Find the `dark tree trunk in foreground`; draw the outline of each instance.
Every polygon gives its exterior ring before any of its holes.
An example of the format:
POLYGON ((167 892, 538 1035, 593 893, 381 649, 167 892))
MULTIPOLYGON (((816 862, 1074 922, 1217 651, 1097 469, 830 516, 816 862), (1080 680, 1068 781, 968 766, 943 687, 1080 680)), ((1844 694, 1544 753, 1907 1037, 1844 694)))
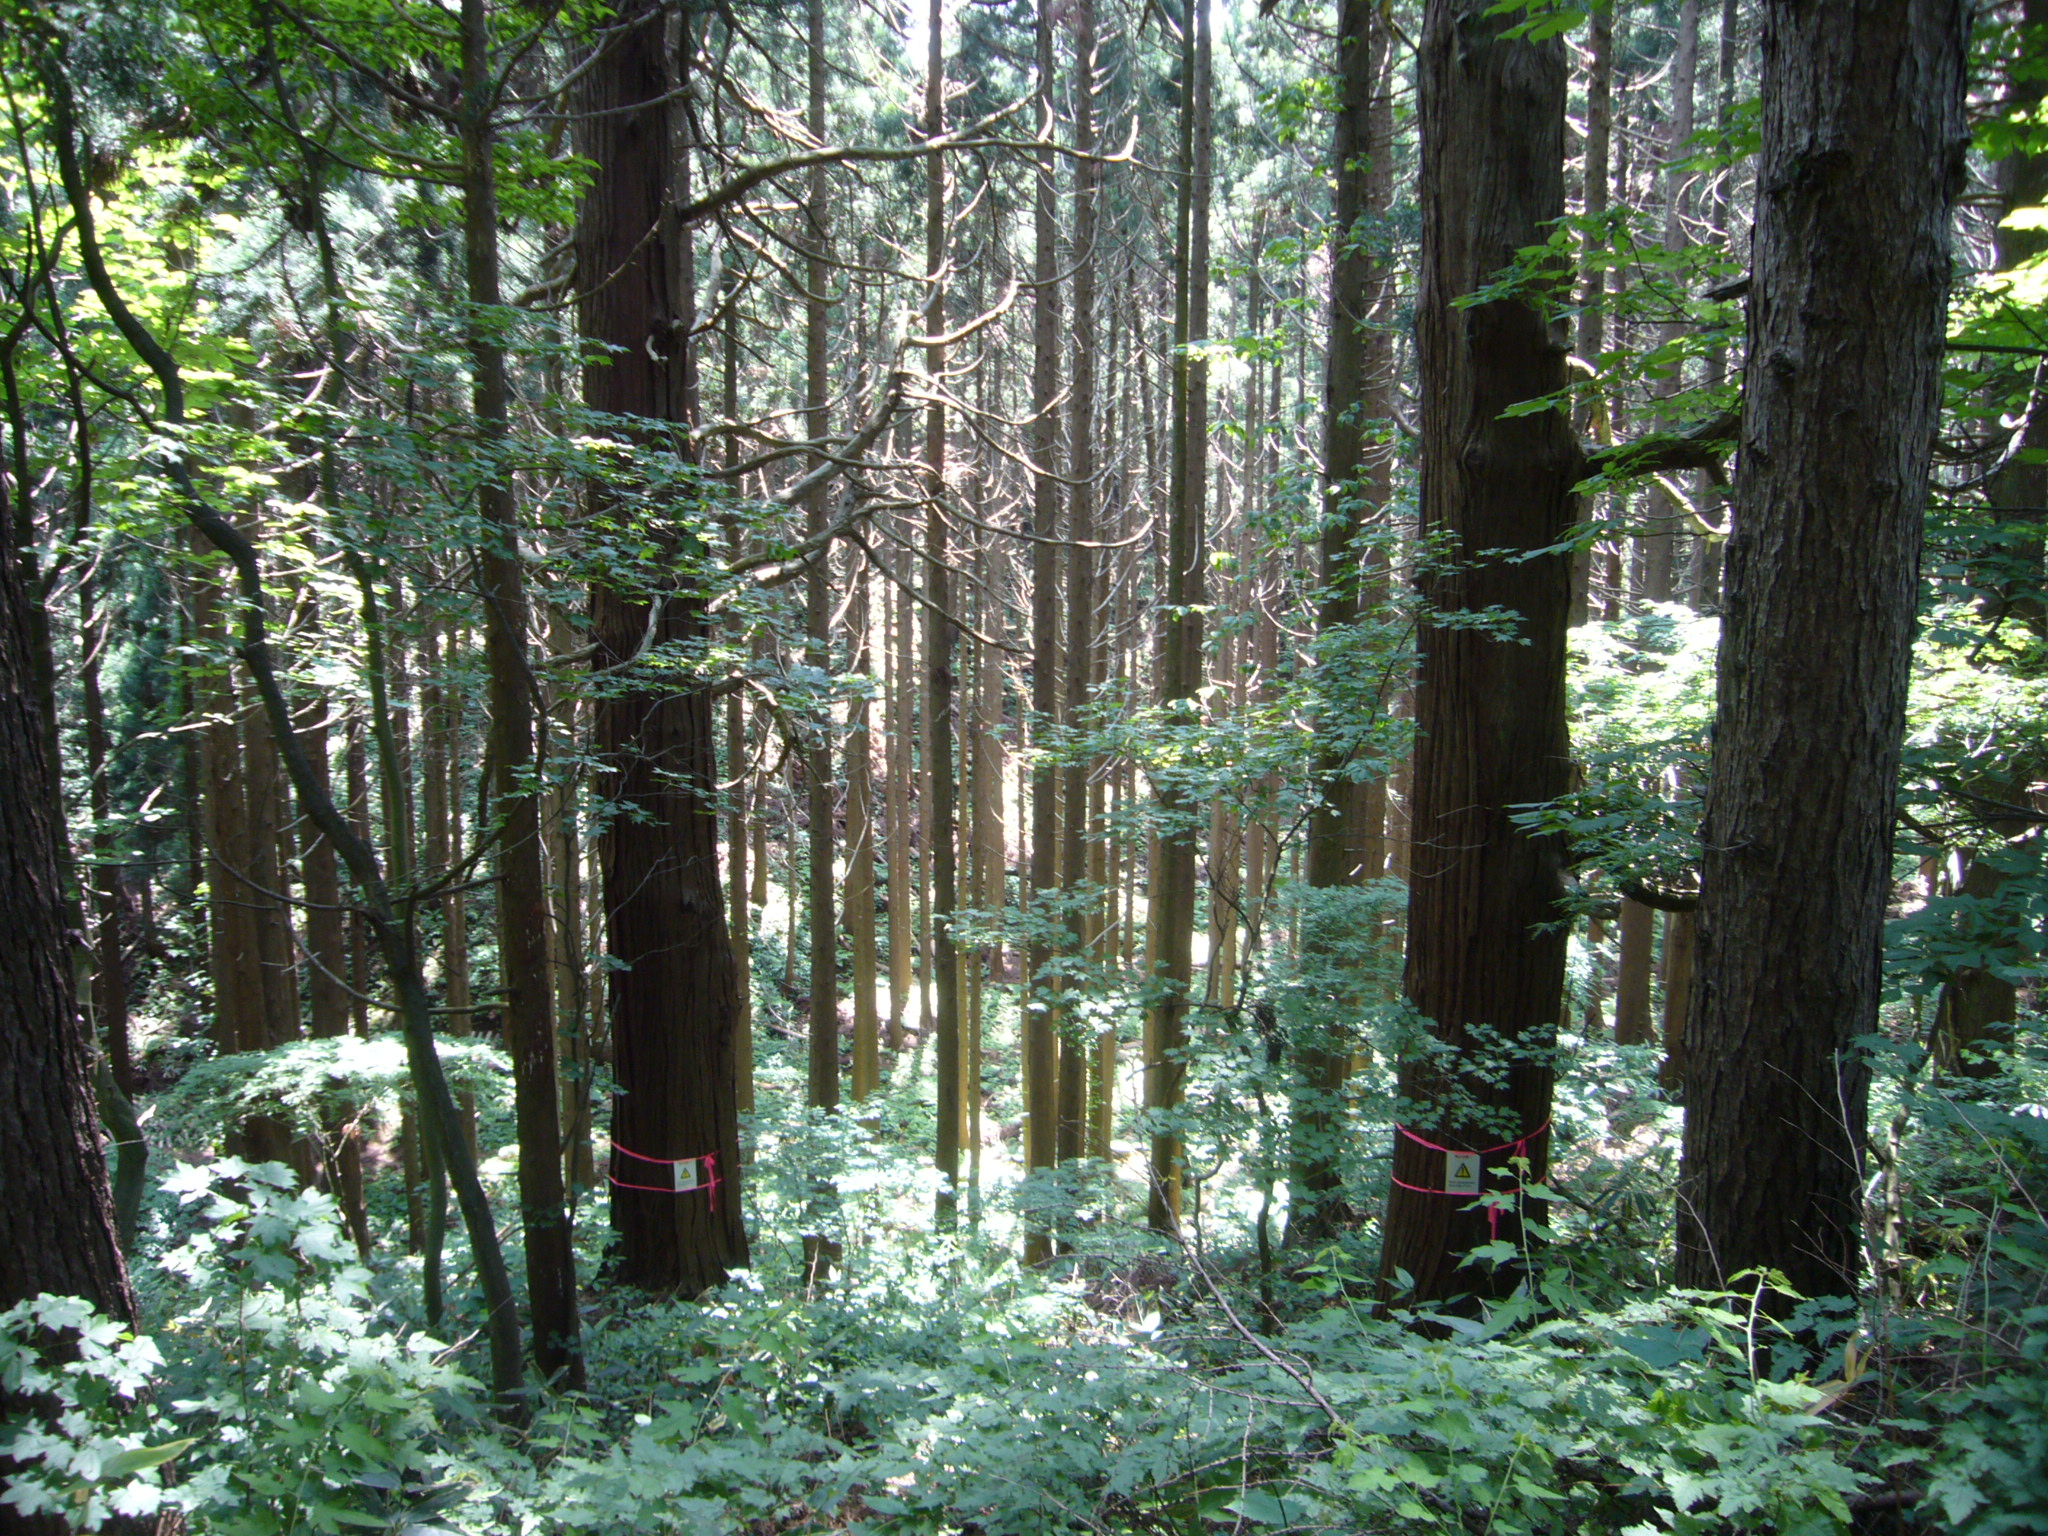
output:
POLYGON ((1728 547, 1713 766, 1706 801, 1696 989, 1686 1054, 1686 1129, 1678 1212, 1678 1282, 1714 1286, 1753 1266, 1772 1266, 1807 1296, 1852 1292, 1861 1266, 1860 1179, 1868 1076, 1853 1043, 1876 1028, 1896 786, 1915 612, 1922 512, 1940 400, 1952 201, 1962 174, 1965 10, 1961 0, 1836 0, 1823 6, 1776 0, 1765 11, 1762 142, 1735 525, 1728 547))
MULTIPOLYGON (((1580 459, 1565 416, 1555 410, 1503 420, 1506 408, 1564 386, 1565 348, 1534 307, 1505 299, 1467 308, 1455 301, 1486 283, 1562 215, 1566 66, 1562 43, 1504 38, 1511 17, 1488 17, 1489 0, 1430 0, 1421 47, 1422 253, 1416 327, 1423 402, 1421 516, 1424 536, 1448 536, 1450 563, 1424 572, 1423 596, 1440 613, 1499 607, 1516 615, 1508 640, 1467 627, 1425 624, 1420 636, 1406 995, 1456 1056, 1414 1057, 1401 1070, 1402 1097, 1422 1107, 1395 1142, 1383 1261, 1383 1285, 1406 1270, 1418 1301, 1514 1284, 1513 1267, 1458 1269, 1463 1254, 1493 1237, 1519 1242, 1519 1214, 1470 1209, 1474 1196, 1444 1192, 1448 1169, 1444 1148, 1483 1153, 1482 1168, 1504 1165, 1523 1136, 1532 1180, 1545 1175, 1553 1069, 1549 1057, 1562 994, 1566 940, 1555 905, 1561 890, 1558 849, 1514 826, 1511 808, 1555 797, 1567 788, 1564 642, 1569 602, 1569 558, 1504 559, 1497 551, 1540 549, 1561 541, 1572 519, 1580 459)), ((1481 1173, 1482 1191, 1513 1190, 1518 1180, 1481 1173)))
MULTIPOLYGON (((739 999, 718 868, 714 721, 708 689, 678 686, 673 673, 634 676, 648 620, 648 595, 600 586, 591 598, 600 669, 627 667, 604 682, 595 705, 596 746, 609 766, 601 788, 616 808, 603 833, 603 895, 611 970, 609 999, 617 1089, 612 1121, 612 1219, 621 1239, 617 1277, 628 1284, 695 1295, 719 1283, 749 1258, 740 1202, 736 1059, 739 999), (708 1157, 716 1185, 673 1191, 673 1160, 708 1157)), ((664 97, 669 91, 659 6, 638 3, 613 24, 624 28, 584 79, 584 152, 596 166, 583 217, 581 270, 611 277, 586 291, 579 310, 582 335, 614 350, 585 369, 585 401, 594 410, 676 423, 685 420, 683 388, 684 302, 675 290, 679 233, 664 211, 672 197, 664 97)), ((687 591, 660 595, 652 642, 668 646, 701 637, 706 625, 701 600, 687 591)))
MULTIPOLYGON (((62 820, 36 679, 28 592, 11 541, 0 541, 0 928, 8 937, 0 946, 0 1149, 0 1309, 42 1292, 82 1296, 110 1315, 132 1320, 134 1305, 120 1251, 92 1089, 93 1049, 77 1006, 72 948, 83 936, 69 930, 79 913, 59 879, 62 820)), ((0 1506, 0 1527, 15 1518, 0 1506)))

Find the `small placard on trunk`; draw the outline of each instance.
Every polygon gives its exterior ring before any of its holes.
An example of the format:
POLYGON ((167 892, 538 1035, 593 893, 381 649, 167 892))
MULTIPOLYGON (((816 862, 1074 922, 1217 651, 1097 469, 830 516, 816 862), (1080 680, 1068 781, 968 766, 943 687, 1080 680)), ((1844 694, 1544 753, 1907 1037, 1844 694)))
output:
POLYGON ((1480 1191, 1480 1173, 1477 1153, 1451 1151, 1446 1153, 1446 1167, 1444 1189, 1447 1194, 1477 1195, 1480 1191))
POLYGON ((699 1188, 701 1181, 701 1159, 691 1158, 677 1161, 672 1164, 673 1187, 676 1192, 689 1192, 699 1188))

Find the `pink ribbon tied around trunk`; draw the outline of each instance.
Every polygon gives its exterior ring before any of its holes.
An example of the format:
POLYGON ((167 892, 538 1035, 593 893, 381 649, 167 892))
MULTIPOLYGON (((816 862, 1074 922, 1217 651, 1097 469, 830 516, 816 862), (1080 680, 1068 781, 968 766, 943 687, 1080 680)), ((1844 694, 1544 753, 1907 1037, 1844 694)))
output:
MULTIPOLYGON (((1479 1159, 1504 1151, 1511 1151, 1513 1158, 1527 1158, 1529 1143, 1548 1132, 1553 1122, 1547 1118, 1542 1124, 1512 1141, 1473 1151, 1462 1151, 1435 1143, 1406 1127, 1397 1125, 1396 1132, 1424 1148, 1448 1155, 1470 1156, 1479 1159)), ((1413 1192, 1432 1195, 1457 1195, 1461 1192, 1419 1186, 1389 1175, 1393 1184, 1413 1192)), ((1490 1202, 1485 1208, 1488 1216, 1490 1240, 1498 1240, 1499 1219, 1502 1207, 1490 1202)), ((1518 1185, 1513 1191, 1496 1191, 1500 1195, 1521 1195, 1523 1187, 1518 1185)), ((1484 1163, 1478 1164, 1483 1173, 1484 1163)))

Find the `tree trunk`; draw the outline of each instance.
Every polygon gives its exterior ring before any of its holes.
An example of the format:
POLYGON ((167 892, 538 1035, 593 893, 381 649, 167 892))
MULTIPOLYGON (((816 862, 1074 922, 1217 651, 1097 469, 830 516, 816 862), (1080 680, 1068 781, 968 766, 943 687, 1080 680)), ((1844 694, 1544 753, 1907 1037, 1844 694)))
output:
MULTIPOLYGON (((1050 142, 1054 127, 1054 21, 1049 0, 1039 0, 1035 30, 1037 108, 1042 144, 1034 165, 1034 221, 1031 456, 1032 464, 1032 735, 1051 735, 1057 724, 1058 676, 1058 482, 1059 295, 1056 238, 1056 168, 1050 142)), ((1059 775, 1040 742, 1032 758, 1029 857, 1032 936, 1025 948, 1023 1019, 1026 1166, 1031 1171, 1051 1169, 1057 1158, 1061 978, 1051 938, 1059 879, 1059 775)), ((1024 1262, 1041 1264, 1051 1257, 1050 1233, 1037 1226, 1026 1229, 1024 1262)))
POLYGON ((1678 1283, 1712 1287, 1753 1266, 1772 1266, 1806 1297, 1854 1292, 1862 1263, 1861 1179, 1868 1073, 1854 1042, 1876 1029, 1895 794, 1917 594, 1921 522, 1940 401, 1952 202, 1963 176, 1966 7, 1960 0, 1839 0, 1823 7, 1773 0, 1765 5, 1763 111, 1741 447, 1729 544, 1713 757, 1706 797, 1695 994, 1686 1054, 1686 1125, 1678 1210, 1678 1283))
MULTIPOLYGON (((616 1097, 612 1117, 612 1221, 620 1240, 616 1277, 622 1283, 695 1297, 748 1263, 742 1215, 736 1068, 738 994, 718 866, 715 727, 709 690, 639 666, 639 650, 652 613, 653 646, 686 646, 708 629, 700 595, 688 590, 648 593, 598 585, 591 598, 597 669, 616 678, 594 701, 593 742, 604 763, 599 792, 618 809, 602 830, 601 855, 616 1097), (697 1159, 698 1188, 672 1190, 672 1166, 697 1159)), ((580 224, 581 270, 613 275, 585 292, 579 306, 580 333, 610 350, 584 368, 584 403, 594 411, 647 419, 649 442, 668 443, 667 425, 686 421, 680 348, 688 343, 677 294, 676 228, 666 212, 677 199, 664 102, 675 85, 665 64, 660 7, 651 0, 634 0, 582 82, 583 149, 595 168, 580 224)))
MULTIPOLYGON (((6 1134, 0 1137, 0 1309, 44 1292, 83 1297, 111 1316, 132 1322, 136 1309, 119 1246, 92 1088, 94 1046, 78 1007, 72 953, 78 910, 61 877, 63 822, 57 777, 47 749, 47 718, 37 680, 31 588, 13 537, 0 537, 0 920, 8 939, 0 948, 0 1084, 4 1084, 6 1134)), ((4 1505, 0 1527, 33 1529, 4 1505)))
MULTIPOLYGON (((1686 176, 1679 164, 1688 154, 1695 118, 1695 87, 1698 59, 1700 0, 1682 0, 1677 17, 1675 42, 1668 73, 1673 109, 1666 125, 1661 172, 1665 219, 1663 243, 1666 253, 1675 255, 1688 246, 1686 176)), ((1646 490, 1649 535, 1645 540, 1646 596, 1657 602, 1671 602, 1678 590, 1678 555, 1685 541, 1685 528, 1676 499, 1654 481, 1646 490)), ((1651 386, 1658 398, 1670 398, 1683 387, 1682 364, 1674 362, 1651 386)), ((1673 347, 1684 337, 1688 322, 1673 319, 1658 326, 1658 344, 1673 347)), ((1665 417, 1659 427, 1669 430, 1674 424, 1665 417)))
MULTIPOLYGON (((1207 364, 1199 349, 1208 337, 1209 231, 1211 148, 1211 26, 1208 6, 1195 6, 1182 43, 1181 189, 1174 257, 1176 324, 1168 528, 1155 686, 1160 707, 1185 724, 1194 717, 1203 676, 1201 606, 1205 600, 1208 421, 1207 364)), ((1168 783, 1155 792, 1163 826, 1150 878, 1146 1104, 1154 1114, 1149 1171, 1148 1223, 1157 1232, 1179 1231, 1183 1174, 1181 1139, 1164 1121, 1179 1110, 1185 1081, 1200 810, 1183 791, 1168 783)))
MULTIPOLYGON (((955 642, 947 528, 939 510, 945 487, 946 409, 936 395, 926 410, 924 464, 928 500, 926 534, 926 723, 930 749, 925 770, 929 809, 925 853, 931 872, 929 912, 937 1085, 936 1167, 946 1182, 937 1199, 940 1226, 950 1227, 955 1218, 960 1166, 962 1056, 958 967, 951 925, 957 903, 956 796, 953 743, 955 684, 952 663, 955 642)), ((947 237, 945 155, 926 156, 926 297, 923 321, 927 335, 942 335, 946 328, 945 282, 947 237)), ((944 133, 943 9, 940 0, 930 0, 924 135, 932 139, 944 133)), ((945 346, 935 343, 926 348, 927 371, 935 381, 945 376, 945 346)))
MULTIPOLYGON (((808 724, 803 761, 807 803, 809 1052, 807 1105, 815 1109, 836 1109, 840 1099, 837 999, 837 934, 834 918, 834 786, 832 774, 830 705, 826 703, 808 724)), ((811 169, 803 243, 806 252, 805 337, 806 375, 805 432, 821 442, 830 430, 828 251, 830 236, 831 192, 827 168, 821 163, 811 169)), ((830 561, 822 556, 811 563, 806 580, 806 664, 823 677, 829 668, 830 561)), ((817 143, 825 140, 825 0, 810 0, 808 11, 808 127, 817 143)), ((821 537, 829 517, 829 488, 821 485, 806 500, 806 531, 809 538, 821 537)))
POLYGON ((1619 924, 1619 967, 1614 1000, 1615 1043, 1626 1045, 1647 1044, 1651 1039, 1652 965, 1656 912, 1645 904, 1626 898, 1621 902, 1619 924))
MULTIPOLYGON (((547 900, 537 790, 528 782, 534 760, 531 674, 527 652, 529 611, 510 479, 494 473, 477 488, 484 537, 478 563, 485 608, 489 714, 494 738, 492 811, 497 837, 499 963, 505 1048, 512 1057, 519 1158, 518 1185, 535 1359, 544 1377, 574 1388, 583 1382, 575 1266, 563 1189, 555 1038, 547 949, 547 900)), ((476 426, 487 457, 501 452, 509 434, 509 397, 504 354, 492 313, 501 302, 488 0, 461 0, 464 240, 467 298, 477 311, 468 339, 476 426)))
MULTIPOLYGON (((1613 5, 1603 5, 1590 8, 1588 33, 1587 100, 1583 166, 1583 211, 1588 230, 1583 250, 1576 346, 1579 357, 1596 370, 1606 346, 1605 299, 1608 276, 1605 265, 1613 246, 1605 237, 1602 223, 1609 209, 1612 129, 1613 5)), ((1596 545, 1585 543, 1574 554, 1571 624, 1586 623, 1593 613, 1592 580, 1596 545)), ((1595 396, 1579 414, 1577 425, 1582 436, 1609 434, 1606 406, 1595 396)), ((1600 497, 1588 498, 1582 510, 1588 517, 1598 517, 1600 497)))
MULTIPOLYGON (((1317 893, 1306 947, 1330 968, 1359 915, 1356 904, 1334 894, 1356 888, 1366 876, 1356 847, 1363 806, 1353 774, 1363 735, 1373 727, 1356 687, 1356 625, 1363 614, 1364 555, 1357 542, 1368 518, 1383 511, 1391 492, 1386 456, 1369 441, 1385 412, 1384 348, 1375 344, 1387 276, 1379 251, 1384 235, 1371 224, 1373 182, 1389 184, 1383 161, 1392 147, 1375 139, 1374 120, 1388 53, 1388 35, 1370 0, 1343 0, 1338 23, 1339 104, 1335 122, 1332 162, 1337 168, 1325 409, 1325 482, 1318 571, 1318 676, 1327 680, 1317 732, 1317 802, 1307 823, 1306 882, 1317 893)), ((1354 1047, 1354 1010, 1337 977, 1316 988, 1330 999, 1293 1042, 1289 1242, 1314 1243, 1329 1235, 1351 1215, 1342 1197, 1343 1093, 1354 1047)))
POLYGON ((1426 568, 1419 585, 1432 613, 1498 610, 1514 615, 1511 639, 1452 624, 1424 624, 1420 636, 1406 995, 1450 1055, 1413 1057, 1401 1066, 1400 1091, 1419 1119, 1396 1133, 1382 1267, 1383 1295, 1404 1270, 1419 1302, 1474 1288, 1503 1293, 1519 1281, 1515 1265, 1460 1271, 1463 1254, 1495 1234, 1496 1218, 1447 1190, 1447 1150, 1481 1154, 1480 1188, 1507 1200, 1497 1235, 1519 1247, 1522 1233, 1515 1183, 1487 1172, 1520 1151, 1533 1181, 1546 1175, 1554 1035, 1564 980, 1565 940, 1555 907, 1562 888, 1557 847, 1514 826, 1512 808, 1554 798, 1568 787, 1564 637, 1569 614, 1569 558, 1517 553, 1554 547, 1571 524, 1580 461, 1567 419, 1557 410, 1505 419, 1506 408, 1562 388, 1565 350, 1538 309, 1512 298, 1460 305, 1562 216, 1566 69, 1562 43, 1510 37, 1486 0, 1429 0, 1420 57, 1423 230, 1416 340, 1422 399, 1422 535, 1448 539, 1451 565, 1426 568))
MULTIPOLYGON (((864 691, 853 702, 847 746, 847 842, 846 921, 853 962, 854 1046, 852 1066, 852 1092, 855 1100, 866 1100, 880 1088, 877 931, 875 904, 876 845, 869 700, 864 691)), ((852 670, 862 678, 873 677, 871 598, 872 587, 865 564, 857 565, 851 578, 858 584, 849 612, 849 628, 853 638, 852 670)))

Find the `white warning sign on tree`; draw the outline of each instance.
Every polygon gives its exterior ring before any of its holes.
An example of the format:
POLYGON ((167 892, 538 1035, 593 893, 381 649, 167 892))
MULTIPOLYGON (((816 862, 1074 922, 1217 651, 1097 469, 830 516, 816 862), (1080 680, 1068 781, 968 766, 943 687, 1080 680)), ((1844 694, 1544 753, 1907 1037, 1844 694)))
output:
POLYGON ((701 1159, 691 1158, 677 1161, 672 1164, 673 1187, 676 1192, 689 1192, 699 1188, 701 1180, 701 1159))
POLYGON ((1444 1189, 1447 1194, 1477 1195, 1480 1191, 1480 1173, 1477 1153, 1450 1151, 1446 1153, 1446 1167, 1444 1189))

